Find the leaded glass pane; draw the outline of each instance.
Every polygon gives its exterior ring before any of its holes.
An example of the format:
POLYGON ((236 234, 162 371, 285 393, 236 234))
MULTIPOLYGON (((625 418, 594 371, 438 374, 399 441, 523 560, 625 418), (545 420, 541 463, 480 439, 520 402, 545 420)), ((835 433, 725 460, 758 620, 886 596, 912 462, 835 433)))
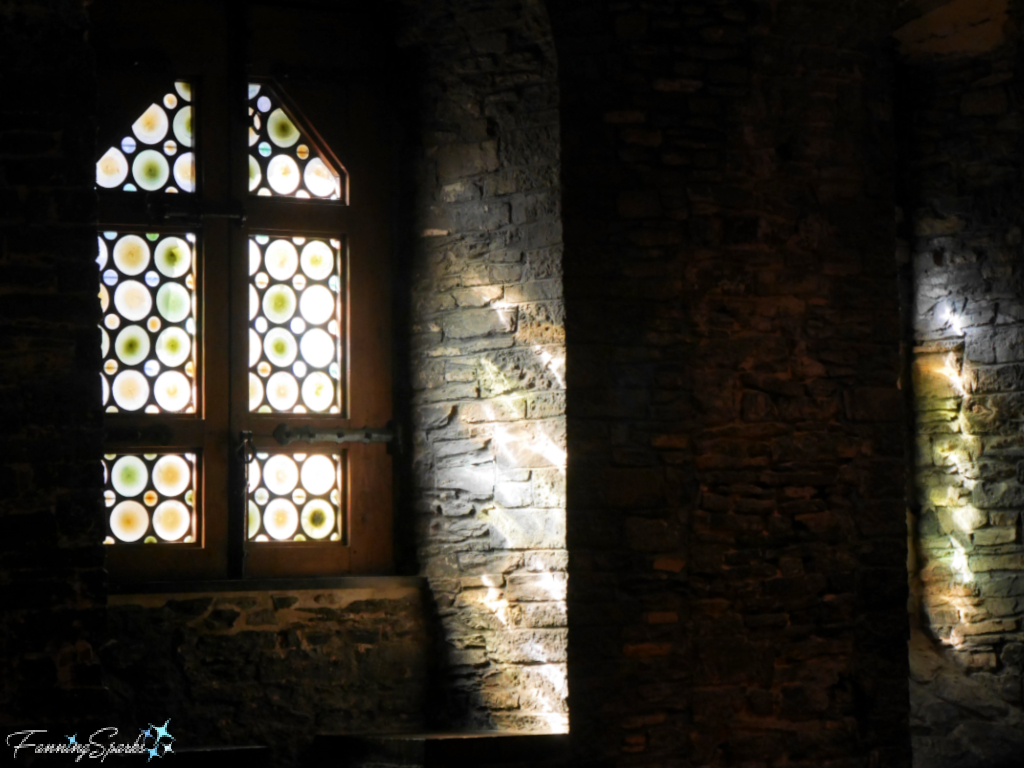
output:
POLYGON ((196 288, 195 235, 191 233, 142 234, 108 231, 99 236, 97 261, 101 275, 99 295, 103 317, 101 332, 103 367, 101 375, 103 403, 107 412, 195 413, 197 399, 196 288))
POLYGON ((105 487, 104 500, 109 511, 107 544, 143 543, 193 543, 197 538, 196 491, 196 455, 192 453, 174 454, 107 454, 103 462, 105 487))
POLYGON ((344 185, 344 170, 336 169, 310 138, 310 132, 284 107, 280 98, 268 85, 250 83, 248 92, 250 121, 248 142, 250 147, 249 166, 249 192, 264 196, 282 196, 336 200, 340 199, 344 185))
POLYGON ((342 520, 340 503, 342 483, 341 455, 308 454, 258 453, 248 468, 248 499, 247 532, 249 539, 260 542, 275 541, 340 541, 342 520))
POLYGON ((96 163, 96 182, 99 187, 124 191, 156 191, 193 193, 195 189, 195 157, 193 151, 193 128, 190 83, 178 80, 172 89, 150 105, 135 121, 117 146, 109 147, 96 163))
POLYGON ((340 241, 331 239, 255 235, 249 240, 249 412, 270 413, 340 413, 341 361, 340 241))

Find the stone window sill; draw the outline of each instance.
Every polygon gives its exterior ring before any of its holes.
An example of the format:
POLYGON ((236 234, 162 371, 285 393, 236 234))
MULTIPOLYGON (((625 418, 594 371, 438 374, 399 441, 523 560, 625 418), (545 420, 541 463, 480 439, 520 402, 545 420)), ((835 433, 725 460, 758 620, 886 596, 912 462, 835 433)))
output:
POLYGON ((191 581, 161 581, 119 584, 110 583, 109 595, 125 596, 151 594, 219 593, 313 590, 422 588, 426 583, 422 576, 361 575, 352 576, 308 578, 250 579, 191 581))

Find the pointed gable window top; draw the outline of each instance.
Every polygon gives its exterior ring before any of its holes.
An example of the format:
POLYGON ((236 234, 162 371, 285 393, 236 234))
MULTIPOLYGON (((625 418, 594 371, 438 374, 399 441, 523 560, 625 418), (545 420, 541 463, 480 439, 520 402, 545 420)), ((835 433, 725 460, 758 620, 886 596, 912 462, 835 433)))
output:
POLYGON ((248 90, 250 123, 248 141, 250 147, 249 164, 249 191, 260 196, 282 196, 311 199, 342 200, 346 184, 345 172, 329 159, 329 154, 313 139, 314 131, 285 107, 279 95, 267 84, 251 83, 248 90))
POLYGON ((191 88, 188 82, 176 81, 173 89, 139 115, 117 147, 109 147, 96 163, 96 183, 100 188, 130 192, 137 191, 179 193, 190 193, 195 191, 195 161, 193 151, 191 88))

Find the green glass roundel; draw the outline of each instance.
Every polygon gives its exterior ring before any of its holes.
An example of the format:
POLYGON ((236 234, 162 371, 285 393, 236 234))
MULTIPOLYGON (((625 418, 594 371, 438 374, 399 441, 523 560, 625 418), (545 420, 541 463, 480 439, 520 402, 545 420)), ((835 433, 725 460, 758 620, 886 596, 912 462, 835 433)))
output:
POLYGON ((167 237, 157 245, 155 253, 155 263, 159 271, 167 277, 181 277, 189 271, 191 264, 191 251, 187 242, 177 237, 167 237))
POLYGON ((183 330, 177 327, 169 327, 161 332, 156 342, 156 355, 162 363, 170 368, 174 368, 182 364, 188 359, 191 349, 191 341, 189 335, 183 330))
POLYGON ((125 327, 119 332, 115 342, 115 351, 119 360, 126 365, 138 365, 145 361, 150 351, 150 343, 149 336, 145 329, 137 325, 130 325, 125 327))
POLYGON ((266 317, 272 322, 279 324, 287 322, 294 315, 296 308, 296 297, 294 291, 287 285, 278 284, 272 287, 264 294, 262 305, 266 317))
POLYGON ((114 464, 111 473, 111 481, 115 490, 118 494, 128 497, 135 497, 144 491, 148 482, 148 471, 143 461, 136 456, 121 456, 114 464))
POLYGON ((281 108, 273 110, 269 116, 267 122, 267 128, 270 139, 278 146, 284 148, 291 147, 297 142, 300 137, 299 131, 294 124, 281 108))
POLYGON ((156 191, 162 188, 167 182, 170 171, 167 161, 162 154, 154 150, 144 150, 137 155, 132 166, 132 174, 139 187, 147 191, 156 191))
POLYGON ((301 522, 303 531, 310 537, 314 539, 323 539, 333 532, 335 512, 327 502, 317 499, 307 503, 302 511, 301 522))
POLYGON ((183 146, 192 147, 192 110, 191 106, 186 106, 177 112, 174 118, 172 127, 174 135, 183 146))
POLYGON ((167 283, 158 290, 156 300, 157 310, 166 321, 175 323, 183 320, 190 315, 190 297, 188 291, 180 285, 175 283, 167 283))

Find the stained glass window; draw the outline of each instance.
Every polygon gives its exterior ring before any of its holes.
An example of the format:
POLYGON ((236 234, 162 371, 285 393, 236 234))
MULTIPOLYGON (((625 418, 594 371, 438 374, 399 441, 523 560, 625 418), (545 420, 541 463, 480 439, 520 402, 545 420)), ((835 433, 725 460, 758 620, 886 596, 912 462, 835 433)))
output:
POLYGON ((250 84, 248 92, 249 100, 249 192, 264 196, 280 195, 300 198, 341 199, 344 188, 344 171, 335 167, 313 141, 310 132, 284 106, 280 97, 266 84, 250 84))
POLYGON ((103 403, 107 412, 194 413, 196 409, 197 346, 196 341, 196 266, 193 252, 197 237, 191 233, 134 233, 107 231, 99 235, 97 261, 100 271, 99 299, 104 316, 100 330, 103 362, 102 379, 103 403))
POLYGON ((342 518, 340 508, 342 482, 341 459, 339 455, 309 454, 257 453, 248 470, 248 501, 247 530, 248 538, 259 542, 324 540, 339 541, 342 518))
POLYGON ((339 251, 341 241, 316 238, 255 236, 249 239, 249 411, 261 413, 340 413, 341 358, 339 251))
POLYGON ((191 85, 184 81, 177 81, 171 90, 155 101, 132 123, 131 128, 116 146, 109 147, 96 163, 96 183, 100 188, 125 191, 158 191, 191 193, 195 191, 195 156, 192 150, 193 144, 191 85))
POLYGON ((196 539, 197 522, 196 507, 196 454, 107 454, 103 463, 105 484, 104 499, 109 512, 109 534, 104 543, 193 543, 196 539))

